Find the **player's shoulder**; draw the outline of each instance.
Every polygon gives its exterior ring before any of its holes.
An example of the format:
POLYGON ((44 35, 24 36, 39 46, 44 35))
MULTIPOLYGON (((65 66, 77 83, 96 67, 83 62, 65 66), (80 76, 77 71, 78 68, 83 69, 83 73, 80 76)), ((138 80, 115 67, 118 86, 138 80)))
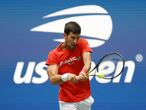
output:
POLYGON ((58 48, 57 47, 55 48, 51 50, 50 49, 49 55, 52 56, 53 55, 54 56, 55 55, 56 56, 58 52, 58 48))
POLYGON ((56 56, 58 52, 58 48, 55 48, 49 52, 52 54, 56 54, 56 56))
POLYGON ((80 38, 78 42, 78 45, 87 45, 88 43, 88 41, 84 38, 80 38))
POLYGON ((80 38, 78 42, 79 44, 82 43, 86 43, 88 41, 84 38, 80 38))
POLYGON ((60 46, 63 44, 61 43, 49 52, 54 53, 58 53, 59 50, 60 52, 60 46))

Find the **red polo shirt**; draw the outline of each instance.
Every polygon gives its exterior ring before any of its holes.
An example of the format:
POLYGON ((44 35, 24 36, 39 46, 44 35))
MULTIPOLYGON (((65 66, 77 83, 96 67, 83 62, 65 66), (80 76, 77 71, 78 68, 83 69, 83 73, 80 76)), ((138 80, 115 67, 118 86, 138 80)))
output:
MULTIPOLYGON (((82 57, 82 53, 85 52, 92 52, 92 50, 89 46, 88 42, 84 39, 82 38, 81 37, 77 43, 76 48, 73 50, 61 49, 61 44, 58 46, 53 50, 49 53, 48 58, 46 62, 47 65, 56 64, 58 65, 58 74, 62 75, 62 74, 66 73, 70 73, 74 74, 79 75, 79 74, 82 69, 84 65, 82 57)), ((76 83, 73 83, 69 81, 65 82, 60 85, 59 98, 59 100, 67 102, 78 102, 85 99, 90 96, 90 87, 89 80, 85 80, 87 81, 80 81, 76 83)))

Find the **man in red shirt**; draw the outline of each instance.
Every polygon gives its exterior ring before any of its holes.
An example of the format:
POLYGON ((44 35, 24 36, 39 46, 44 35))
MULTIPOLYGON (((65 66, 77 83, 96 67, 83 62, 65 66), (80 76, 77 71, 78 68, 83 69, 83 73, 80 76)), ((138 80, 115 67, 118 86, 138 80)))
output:
POLYGON ((57 46, 56 48, 49 53, 48 58, 46 62, 46 65, 48 65, 48 72, 49 78, 52 84, 59 84, 60 88, 59 95, 59 100, 60 110, 91 110, 91 106, 94 101, 94 100, 91 96, 89 80, 88 73, 89 70, 91 65, 91 54, 92 50, 89 46, 88 42, 84 39, 80 37, 81 29, 79 25, 75 22, 69 22, 65 24, 64 35, 64 37, 65 41, 57 46))

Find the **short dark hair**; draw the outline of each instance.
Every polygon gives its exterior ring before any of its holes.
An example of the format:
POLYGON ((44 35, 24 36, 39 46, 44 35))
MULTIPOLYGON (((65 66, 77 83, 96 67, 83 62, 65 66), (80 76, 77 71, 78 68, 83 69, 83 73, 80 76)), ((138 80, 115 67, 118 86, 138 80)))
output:
POLYGON ((71 32, 75 34, 80 34, 81 32, 81 28, 79 24, 73 21, 72 21, 70 22, 69 22, 65 24, 64 33, 68 35, 70 32, 71 32))

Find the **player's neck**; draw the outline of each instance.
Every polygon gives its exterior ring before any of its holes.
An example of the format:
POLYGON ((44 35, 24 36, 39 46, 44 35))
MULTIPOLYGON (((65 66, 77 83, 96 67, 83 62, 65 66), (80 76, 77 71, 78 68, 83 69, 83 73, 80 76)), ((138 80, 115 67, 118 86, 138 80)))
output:
POLYGON ((65 43, 64 41, 61 46, 61 49, 64 50, 65 49, 70 50, 65 43))

